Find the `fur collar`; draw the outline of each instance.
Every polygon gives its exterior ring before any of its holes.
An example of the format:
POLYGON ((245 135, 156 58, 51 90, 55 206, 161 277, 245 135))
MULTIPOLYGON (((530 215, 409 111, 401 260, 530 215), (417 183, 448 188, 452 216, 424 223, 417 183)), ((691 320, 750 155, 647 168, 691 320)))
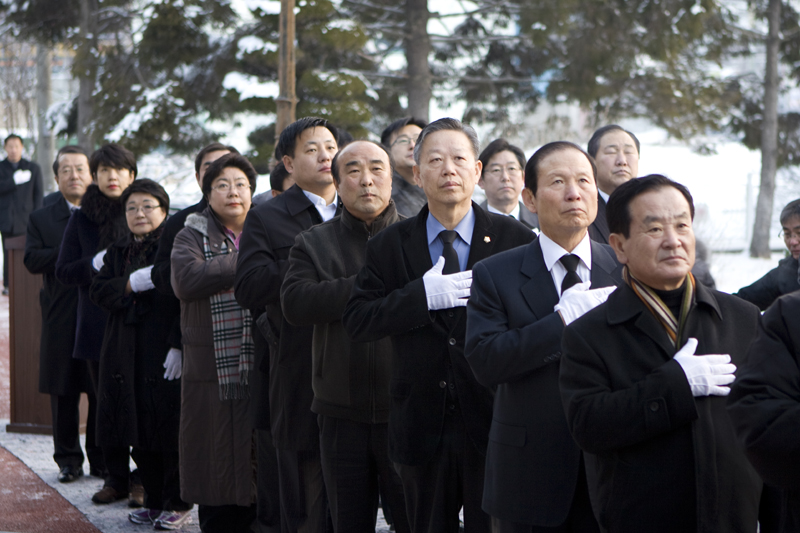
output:
POLYGON ((208 218, 204 214, 198 213, 192 213, 186 218, 184 226, 193 229, 205 236, 208 237, 208 218))
POLYGON ((99 226, 103 226, 110 221, 114 221, 123 216, 122 206, 118 199, 113 199, 104 195, 96 184, 91 184, 87 189, 81 201, 81 212, 87 216, 89 220, 99 226))

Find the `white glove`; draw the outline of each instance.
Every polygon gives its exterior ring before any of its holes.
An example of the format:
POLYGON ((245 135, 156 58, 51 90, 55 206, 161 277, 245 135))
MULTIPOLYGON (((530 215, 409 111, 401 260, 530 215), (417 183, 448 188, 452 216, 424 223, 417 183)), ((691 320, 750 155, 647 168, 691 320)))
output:
POLYGON ((472 281, 472 270, 445 275, 442 274, 445 262, 445 258, 441 256, 435 265, 422 276, 429 310, 435 310, 466 306, 472 281))
POLYGON ((684 346, 675 354, 674 359, 682 367, 694 397, 709 396, 709 395, 726 396, 731 392, 728 386, 735 380, 736 365, 732 364, 730 355, 724 354, 694 355, 698 342, 696 338, 689 338, 684 346))
POLYGON ((166 370, 164 375, 164 379, 171 380, 177 379, 181 377, 182 370, 181 366, 182 360, 182 351, 176 348, 171 348, 168 352, 163 366, 166 370))
POLYGON ((95 271, 99 271, 102 267, 104 263, 104 258, 107 250, 102 250, 96 254, 92 260, 92 266, 95 271))
POLYGON ((597 289, 589 289, 592 281, 588 281, 574 285, 562 293, 560 300, 553 310, 559 313, 566 326, 592 309, 605 302, 610 294, 616 289, 616 285, 597 289))
POLYGON ((130 274, 129 279, 131 286, 131 290, 134 292, 141 292, 155 288, 151 278, 152 264, 150 266, 138 269, 130 274))

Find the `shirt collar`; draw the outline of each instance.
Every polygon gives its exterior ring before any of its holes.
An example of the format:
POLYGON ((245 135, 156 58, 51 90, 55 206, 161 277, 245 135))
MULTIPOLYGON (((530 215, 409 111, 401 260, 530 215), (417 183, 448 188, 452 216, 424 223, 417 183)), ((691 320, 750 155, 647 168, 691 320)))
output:
POLYGON ((505 213, 497 209, 492 206, 487 202, 487 209, 489 212, 501 215, 510 216, 517 220, 520 220, 519 216, 520 210, 520 205, 518 201, 515 206, 510 213, 505 213))
POLYGON ((317 207, 327 207, 331 205, 336 205, 338 200, 338 191, 335 195, 333 200, 330 205, 322 197, 303 189, 301 189, 304 195, 317 207))
POLYGON ((611 195, 607 194, 598 188, 598 192, 605 202, 607 205, 610 196, 611 195))
POLYGON ((543 233, 539 233, 539 240, 543 255, 548 271, 552 271, 553 265, 563 256, 571 253, 577 255, 588 269, 591 270, 591 241, 588 232, 572 252, 568 252, 543 233))
MULTIPOLYGON (((470 209, 454 229, 466 244, 471 245, 471 240, 474 228, 475 221, 474 208, 470 206, 470 209)), ((429 245, 436 239, 440 232, 446 229, 434 216, 433 214, 429 212, 426 223, 427 236, 429 245)))
POLYGON ((73 204, 64 198, 65 202, 68 204, 68 208, 72 211, 78 209, 80 209, 80 206, 78 205, 73 204))

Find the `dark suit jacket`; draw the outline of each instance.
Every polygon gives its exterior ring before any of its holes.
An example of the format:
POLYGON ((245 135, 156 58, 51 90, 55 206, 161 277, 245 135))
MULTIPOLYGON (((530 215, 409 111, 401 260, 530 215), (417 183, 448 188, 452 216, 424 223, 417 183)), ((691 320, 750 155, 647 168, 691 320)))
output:
MULTIPOLYGON (((755 532, 762 483, 738 444, 723 396, 694 397, 682 368, 673 358, 676 351, 662 326, 628 285, 623 285, 604 303, 565 328, 560 375, 562 397, 572 435, 587 454, 587 474, 594 510, 602 529, 614 532, 755 532)), ((735 297, 697 284, 696 302, 691 311, 679 347, 691 336, 699 340, 696 354, 730 354, 733 363, 741 368, 757 328, 759 313, 756 307, 735 297)))
POLYGON ((72 358, 77 321, 78 287, 63 285, 55 276, 55 266, 64 232, 71 214, 67 203, 58 192, 57 201, 32 213, 27 226, 27 235, 24 259, 25 266, 33 274, 43 274, 43 283, 39 298, 42 314, 39 374, 39 393, 62 395, 93 391, 88 375, 87 363, 72 358))
MULTIPOLYGON (((520 213, 519 216, 519 221, 529 228, 534 229, 538 232, 539 228, 538 215, 529 211, 522 202, 519 202, 520 213)), ((484 200, 479 206, 488 212, 488 200, 484 200)))
MULTIPOLYGON (((311 373, 313 326, 291 326, 283 316, 280 299, 280 289, 288 267, 289 252, 299 233, 323 221, 319 212, 298 186, 294 185, 279 196, 252 209, 247 217, 241 237, 235 284, 235 296, 241 306, 251 311, 267 341, 269 353, 269 387, 268 396, 272 437, 277 448, 288 450, 311 450, 319 447, 319 430, 316 417, 311 411, 313 397, 311 373)), ((268 348, 262 347, 260 358, 268 348)))
POLYGON ((22 158, 18 166, 18 170, 29 170, 31 174, 30 181, 18 185, 14 183, 14 176, 15 170, 6 159, 0 162, 0 232, 7 236, 25 234, 29 216, 34 211, 42 207, 43 193, 43 184, 41 171, 38 165, 22 158))
MULTIPOLYGON (((407 465, 422 465, 431 458, 439 444, 446 410, 459 410, 472 441, 479 453, 485 453, 490 423, 493 392, 477 382, 463 355, 467 311, 462 307, 429 312, 422 276, 433 267, 427 242, 426 223, 429 211, 426 205, 417 216, 388 227, 368 243, 366 263, 358 275, 343 318, 346 330, 356 342, 370 342, 391 335, 394 350, 392 364, 393 372, 390 388, 391 401, 389 421, 389 456, 395 462, 407 465)), ((532 231, 509 217, 487 213, 473 203, 475 222, 467 268, 493 254, 526 244, 535 237, 532 231)))
MULTIPOLYGON (((466 357, 478 381, 486 387, 496 387, 492 423, 487 454, 483 507, 490 515, 516 523, 553 527, 563 523, 570 509, 579 473, 580 451, 569 433, 558 389, 558 377, 563 321, 554 308, 560 297, 545 263, 539 239, 529 245, 496 255, 477 264, 473 271, 473 282, 467 317, 466 357)), ((610 247, 592 242, 592 288, 621 285, 621 268, 610 247)))
POLYGON ((607 205, 603 197, 598 194, 598 207, 597 216, 594 222, 590 225, 589 230, 590 238, 595 241, 604 244, 609 244, 609 228, 607 220, 606 211, 607 205))

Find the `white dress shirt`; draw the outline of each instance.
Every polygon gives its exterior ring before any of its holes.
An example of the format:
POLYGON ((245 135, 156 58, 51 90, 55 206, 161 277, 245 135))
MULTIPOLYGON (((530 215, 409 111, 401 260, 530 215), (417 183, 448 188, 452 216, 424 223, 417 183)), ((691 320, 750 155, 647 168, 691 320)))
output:
POLYGON ((331 204, 326 204, 325 199, 315 194, 305 190, 302 191, 308 199, 312 202, 322 218, 324 223, 334 218, 337 209, 338 199, 338 193, 336 193, 331 204))
POLYGON ((487 208, 489 212, 506 216, 510 216, 519 221, 520 206, 519 202, 516 203, 514 209, 509 213, 504 213, 497 209, 492 206, 487 202, 487 208))
POLYGON ((560 258, 571 253, 578 256, 581 260, 577 267, 577 272, 582 282, 591 281, 591 241, 587 231, 585 236, 572 252, 568 252, 542 232, 538 237, 543 254, 545 263, 553 279, 557 293, 561 296, 561 285, 567 273, 566 267, 560 262, 560 258))

